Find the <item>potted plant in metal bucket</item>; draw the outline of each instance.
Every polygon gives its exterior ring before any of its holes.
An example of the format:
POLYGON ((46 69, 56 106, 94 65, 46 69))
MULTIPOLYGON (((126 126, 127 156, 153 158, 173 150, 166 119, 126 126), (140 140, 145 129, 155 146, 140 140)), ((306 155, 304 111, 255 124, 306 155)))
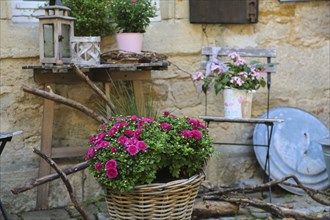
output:
MULTIPOLYGON (((265 71, 265 65, 257 61, 252 61, 249 63, 245 60, 241 58, 239 54, 234 52, 228 55, 229 61, 225 62, 218 61, 211 63, 207 68, 205 73, 201 71, 194 73, 192 77, 195 82, 202 81, 199 91, 206 93, 209 89, 213 87, 216 94, 224 90, 224 113, 225 117, 234 118, 251 117, 251 111, 253 93, 261 87, 265 87, 266 83, 262 75, 265 71)), ((274 64, 266 64, 270 66, 274 64)))
POLYGON ((109 8, 110 16, 115 26, 117 32, 116 36, 117 44, 119 50, 129 52, 140 53, 142 48, 143 34, 150 23, 150 18, 155 16, 156 10, 155 4, 153 4, 152 0, 110 0, 110 4, 109 8))
POLYGON ((203 170, 205 163, 213 153, 213 146, 206 127, 200 121, 184 117, 178 117, 166 112, 156 119, 145 117, 130 116, 110 117, 108 123, 103 125, 97 134, 92 137, 89 142, 90 147, 86 157, 91 172, 98 182, 107 188, 107 203, 110 216, 115 219, 191 219, 193 204, 202 180, 204 179, 203 170), (172 204, 175 199, 176 203, 172 204))

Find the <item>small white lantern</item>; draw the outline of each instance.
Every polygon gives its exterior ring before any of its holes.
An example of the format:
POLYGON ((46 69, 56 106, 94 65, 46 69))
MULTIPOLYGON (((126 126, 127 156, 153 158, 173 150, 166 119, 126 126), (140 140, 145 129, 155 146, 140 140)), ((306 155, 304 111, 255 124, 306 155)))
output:
POLYGON ((71 58, 70 39, 74 34, 74 18, 69 16, 70 8, 60 5, 53 5, 51 6, 45 7, 45 15, 39 17, 40 46, 40 62, 43 64, 47 64, 60 65, 71 62, 71 58))

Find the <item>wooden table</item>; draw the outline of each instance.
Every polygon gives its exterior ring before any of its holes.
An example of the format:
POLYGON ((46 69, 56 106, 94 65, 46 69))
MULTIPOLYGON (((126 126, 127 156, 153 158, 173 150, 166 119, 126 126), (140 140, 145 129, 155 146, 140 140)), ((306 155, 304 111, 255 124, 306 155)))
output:
MULTIPOLYGON (((170 62, 164 60, 155 62, 147 63, 117 64, 119 63, 92 65, 77 65, 92 81, 105 83, 104 84, 106 94, 110 89, 110 82, 118 80, 126 81, 133 81, 134 94, 137 101, 137 103, 144 103, 143 86, 143 81, 151 80, 151 70, 167 70, 170 62)), ((87 149, 80 147, 57 147, 52 149, 52 140, 54 116, 54 101, 46 99, 44 101, 42 125, 42 134, 40 150, 48 156, 52 158, 59 158, 80 156, 85 154, 87 149)), ((72 65, 50 66, 38 65, 40 66, 24 66, 23 69, 32 69, 35 82, 43 84, 45 89, 50 86, 53 91, 55 91, 56 84, 68 84, 72 85, 83 81, 80 77, 75 74, 72 65)), ((42 185, 38 186, 37 193, 37 209, 48 209, 48 199, 49 185, 47 183, 42 185)), ((39 174, 39 178, 47 175, 51 173, 51 169, 47 162, 41 160, 40 163, 39 174)))

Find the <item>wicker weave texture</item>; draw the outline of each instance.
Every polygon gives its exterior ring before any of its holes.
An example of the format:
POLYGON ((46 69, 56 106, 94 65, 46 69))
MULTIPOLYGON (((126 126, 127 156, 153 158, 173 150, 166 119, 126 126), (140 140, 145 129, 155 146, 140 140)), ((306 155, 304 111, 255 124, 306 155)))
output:
POLYGON ((201 174, 202 175, 196 175, 188 179, 173 181, 168 183, 143 185, 136 187, 134 191, 125 193, 120 193, 109 190, 107 190, 107 203, 110 219, 151 220, 149 219, 166 220, 187 220, 191 218, 194 202, 202 181, 205 176, 201 174))

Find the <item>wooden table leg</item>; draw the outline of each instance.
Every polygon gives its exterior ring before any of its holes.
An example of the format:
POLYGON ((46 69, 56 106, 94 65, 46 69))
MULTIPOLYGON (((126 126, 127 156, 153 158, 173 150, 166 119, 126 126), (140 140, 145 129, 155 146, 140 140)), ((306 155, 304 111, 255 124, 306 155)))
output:
MULTIPOLYGON (((54 101, 53 101, 46 99, 44 101, 43 115, 42 124, 41 142, 41 146, 40 150, 48 156, 51 157, 52 137, 53 128, 54 110, 54 101)), ((48 209, 48 205, 49 183, 47 183, 37 187, 37 209, 48 209)), ((40 157, 39 178, 47 175, 51 173, 51 168, 49 164, 41 158, 40 157)), ((53 83, 49 84, 45 84, 45 90, 48 90, 48 85, 54 92, 55 90, 55 85, 56 84, 53 83)))
POLYGON ((138 80, 134 80, 136 81, 133 81, 134 93, 138 110, 139 110, 140 115, 144 115, 145 111, 145 101, 143 89, 143 85, 142 81, 138 80))

